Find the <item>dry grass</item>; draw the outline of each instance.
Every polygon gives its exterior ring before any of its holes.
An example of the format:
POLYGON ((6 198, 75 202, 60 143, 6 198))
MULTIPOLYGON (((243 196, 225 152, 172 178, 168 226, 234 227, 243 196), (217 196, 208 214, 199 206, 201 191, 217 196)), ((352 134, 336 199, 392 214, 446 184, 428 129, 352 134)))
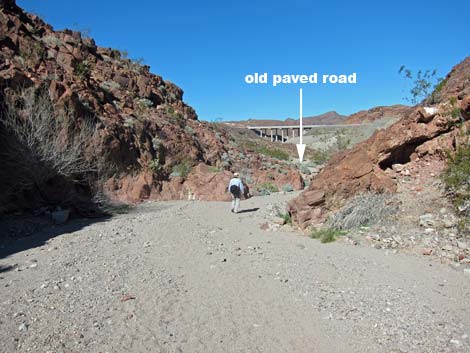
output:
POLYGON ((362 226, 372 225, 383 219, 384 219, 395 213, 399 208, 391 202, 393 200, 393 196, 385 193, 383 194, 368 192, 356 196, 352 198, 337 212, 329 219, 327 223, 329 227, 342 230, 358 228, 362 226))

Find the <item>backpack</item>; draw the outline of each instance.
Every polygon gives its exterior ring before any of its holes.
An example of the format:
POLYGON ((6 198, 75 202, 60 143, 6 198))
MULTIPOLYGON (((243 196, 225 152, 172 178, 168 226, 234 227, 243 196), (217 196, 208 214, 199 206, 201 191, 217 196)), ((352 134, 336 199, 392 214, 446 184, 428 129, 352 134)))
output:
POLYGON ((230 193, 234 195, 235 197, 239 197, 240 195, 240 188, 236 185, 231 185, 230 189, 230 193))

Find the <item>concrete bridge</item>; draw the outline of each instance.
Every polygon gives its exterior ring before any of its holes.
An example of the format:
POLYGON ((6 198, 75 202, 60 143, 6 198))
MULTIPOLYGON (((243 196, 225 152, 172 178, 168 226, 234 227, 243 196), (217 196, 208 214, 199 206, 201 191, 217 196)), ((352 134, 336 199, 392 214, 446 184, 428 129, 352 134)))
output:
MULTIPOLYGON (((277 126, 247 126, 247 128, 254 131, 261 137, 270 138, 272 142, 278 141, 283 142, 287 142, 290 138, 294 138, 300 136, 300 125, 284 126, 277 126)), ((305 131, 310 130, 316 128, 334 127, 341 128, 345 128, 359 126, 366 124, 332 124, 330 125, 303 125, 303 130, 305 135, 305 131)))

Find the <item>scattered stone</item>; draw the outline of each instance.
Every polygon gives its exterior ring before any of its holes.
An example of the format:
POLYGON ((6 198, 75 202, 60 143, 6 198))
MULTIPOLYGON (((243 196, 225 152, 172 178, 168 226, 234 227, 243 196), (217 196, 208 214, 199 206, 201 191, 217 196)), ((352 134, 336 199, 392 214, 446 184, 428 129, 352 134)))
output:
POLYGON ((404 165, 400 164, 393 164, 392 167, 393 170, 398 173, 402 172, 404 168, 404 165))
POLYGON ((260 227, 261 230, 269 230, 269 224, 267 223, 263 223, 260 227))
POLYGON ((431 248, 424 248, 422 252, 422 254, 427 256, 432 254, 433 253, 433 249, 431 248))
POLYGON ((285 219, 280 217, 274 217, 272 221, 274 224, 281 225, 281 226, 285 224, 285 219))
POLYGON ((123 295, 121 299, 121 302, 126 302, 130 300, 134 300, 135 298, 134 296, 130 294, 125 294, 127 295, 123 295))
POLYGON ((450 342, 452 344, 456 346, 460 346, 460 341, 455 339, 451 339, 450 342))
POLYGON ((453 228, 455 225, 455 221, 451 219, 447 218, 444 218, 442 222, 444 227, 447 228, 453 228))
POLYGON ((19 331, 24 332, 26 332, 28 330, 28 326, 24 323, 23 323, 19 326, 18 330, 19 328, 19 331))
POLYGON ((419 222, 420 226, 425 227, 433 227, 435 224, 435 222, 432 214, 427 213, 427 214, 422 215, 418 218, 420 219, 419 222))

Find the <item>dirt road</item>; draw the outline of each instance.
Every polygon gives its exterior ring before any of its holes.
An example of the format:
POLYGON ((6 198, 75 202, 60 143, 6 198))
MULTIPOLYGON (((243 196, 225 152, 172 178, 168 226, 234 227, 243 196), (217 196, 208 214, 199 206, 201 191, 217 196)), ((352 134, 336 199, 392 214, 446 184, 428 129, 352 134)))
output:
POLYGON ((259 229, 268 215, 268 205, 287 200, 290 195, 271 195, 242 202, 242 207, 251 211, 235 215, 229 212, 229 204, 217 202, 176 202, 144 204, 127 214, 92 224, 77 221, 18 242, 15 249, 4 249, 0 262, 0 352, 244 352, 372 352, 470 352, 470 278, 434 260, 401 254, 387 254, 372 248, 335 243, 327 244, 288 232, 270 232, 259 229))

